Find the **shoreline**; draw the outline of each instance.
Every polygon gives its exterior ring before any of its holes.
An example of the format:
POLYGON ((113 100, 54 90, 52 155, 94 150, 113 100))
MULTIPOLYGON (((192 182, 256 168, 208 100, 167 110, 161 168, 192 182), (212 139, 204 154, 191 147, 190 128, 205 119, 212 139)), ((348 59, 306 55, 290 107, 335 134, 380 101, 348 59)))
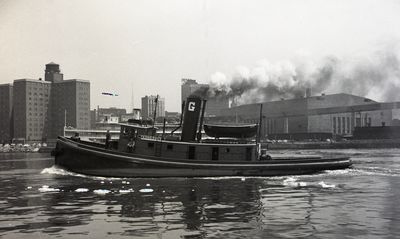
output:
POLYGON ((353 140, 334 142, 290 142, 268 143, 261 143, 261 147, 270 150, 295 149, 295 150, 304 149, 348 149, 353 148, 357 149, 357 148, 361 149, 378 148, 400 148, 400 139, 370 139, 368 140, 353 140))

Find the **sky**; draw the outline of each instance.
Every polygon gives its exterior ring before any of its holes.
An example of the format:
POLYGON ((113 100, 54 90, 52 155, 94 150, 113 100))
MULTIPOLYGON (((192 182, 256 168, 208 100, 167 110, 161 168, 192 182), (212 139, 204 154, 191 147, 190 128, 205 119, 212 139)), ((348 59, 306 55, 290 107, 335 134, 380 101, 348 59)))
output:
POLYGON ((159 95, 165 98, 167 111, 180 111, 180 86, 182 78, 191 78, 206 84, 217 71, 229 80, 242 67, 253 68, 258 62, 267 60, 272 63, 290 60, 299 61, 306 59, 315 62, 332 55, 341 59, 367 59, 373 57, 375 52, 396 44, 400 39, 400 1, 390 0, 215 0, 117 0, 0 0, 0 84, 23 78, 44 78, 45 63, 54 62, 59 64, 65 79, 85 79, 91 82, 91 106, 132 108, 132 93, 135 107, 140 108, 140 98, 146 95, 159 95), (102 92, 115 93, 119 96, 104 96, 102 92))

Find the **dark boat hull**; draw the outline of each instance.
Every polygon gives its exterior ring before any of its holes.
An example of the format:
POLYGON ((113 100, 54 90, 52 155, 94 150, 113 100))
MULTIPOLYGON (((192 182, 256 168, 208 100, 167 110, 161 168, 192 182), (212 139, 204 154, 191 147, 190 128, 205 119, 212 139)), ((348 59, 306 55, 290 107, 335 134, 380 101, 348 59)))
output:
POLYGON ((80 143, 64 138, 59 138, 54 152, 55 158, 55 164, 74 172, 90 175, 112 177, 203 177, 226 176, 274 176, 304 174, 310 174, 326 170, 343 169, 349 167, 352 163, 350 159, 345 157, 328 159, 318 158, 286 159, 246 162, 222 162, 187 160, 177 160, 146 156, 147 157, 108 150, 80 143))

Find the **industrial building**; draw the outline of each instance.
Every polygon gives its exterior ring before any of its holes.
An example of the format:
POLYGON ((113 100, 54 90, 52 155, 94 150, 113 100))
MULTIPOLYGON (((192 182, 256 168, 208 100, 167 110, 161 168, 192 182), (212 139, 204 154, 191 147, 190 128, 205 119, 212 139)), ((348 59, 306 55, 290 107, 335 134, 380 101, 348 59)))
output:
POLYGON ((399 125, 400 113, 400 102, 382 103, 366 98, 348 94, 341 93, 339 94, 312 96, 303 98, 242 105, 221 110, 217 117, 209 118, 208 121, 219 122, 258 123, 262 118, 261 137, 271 139, 306 139, 313 138, 322 139, 349 136, 353 134, 355 127, 394 126, 399 125), (260 110, 262 104, 262 115, 260 118, 260 110))

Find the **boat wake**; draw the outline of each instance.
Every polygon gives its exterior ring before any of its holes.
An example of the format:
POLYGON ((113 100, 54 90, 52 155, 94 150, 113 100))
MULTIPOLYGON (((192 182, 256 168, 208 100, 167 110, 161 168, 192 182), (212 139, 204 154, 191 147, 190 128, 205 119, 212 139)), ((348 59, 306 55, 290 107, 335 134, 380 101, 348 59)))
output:
POLYGON ((49 174, 54 175, 69 176, 82 177, 86 178, 91 177, 85 175, 71 172, 55 165, 52 165, 54 166, 48 168, 44 168, 41 172, 41 174, 49 174))
POLYGON ((126 178, 105 177, 95 176, 86 175, 72 172, 60 167, 53 165, 53 166, 48 168, 44 168, 41 172, 41 174, 46 174, 64 176, 69 176, 85 178, 93 179, 98 180, 105 180, 109 181, 116 180, 122 180, 126 178))

